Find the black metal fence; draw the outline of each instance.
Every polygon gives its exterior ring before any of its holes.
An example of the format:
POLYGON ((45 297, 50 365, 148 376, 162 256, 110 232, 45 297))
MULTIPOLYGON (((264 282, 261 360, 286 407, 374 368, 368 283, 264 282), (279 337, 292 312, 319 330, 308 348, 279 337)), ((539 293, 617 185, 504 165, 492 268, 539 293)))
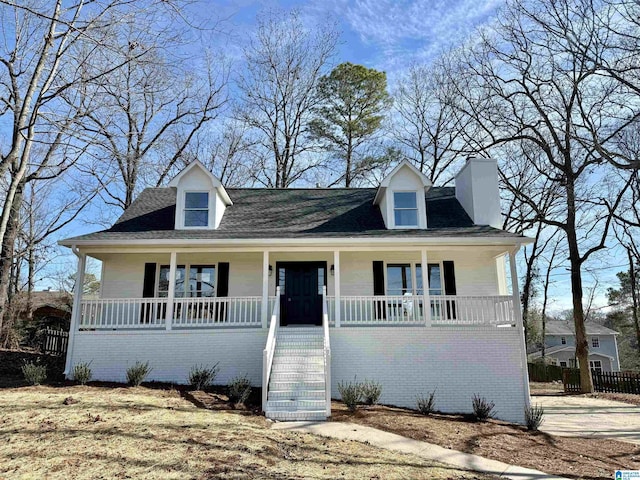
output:
POLYGON ((68 345, 69 333, 65 331, 61 330, 47 328, 44 331, 42 339, 42 351, 44 354, 56 356, 62 356, 66 355, 68 345))

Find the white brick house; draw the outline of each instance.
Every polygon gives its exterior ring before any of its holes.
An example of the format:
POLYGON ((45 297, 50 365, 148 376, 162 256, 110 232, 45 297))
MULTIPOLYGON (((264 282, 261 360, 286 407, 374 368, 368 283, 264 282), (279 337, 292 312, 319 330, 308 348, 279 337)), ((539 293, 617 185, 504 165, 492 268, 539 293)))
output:
POLYGON ((227 189, 197 161, 174 178, 167 188, 146 189, 110 229, 61 241, 78 255, 78 285, 82 285, 87 255, 102 260, 101 299, 84 299, 76 292, 66 370, 67 376, 78 362, 90 362, 96 380, 124 381, 126 368, 137 361, 150 361, 153 380, 184 383, 192 365, 220 363, 219 383, 224 384, 238 374, 247 374, 255 386, 263 386, 263 407, 268 417, 281 419, 324 418, 330 414, 330 397, 338 398, 337 385, 339 381, 369 378, 383 383, 382 403, 415 408, 416 396, 436 390, 437 409, 449 412, 469 412, 474 393, 496 402, 497 417, 521 423, 530 400, 517 283, 507 292, 506 257, 515 280, 515 254, 527 238, 501 230, 496 162, 490 159, 469 159, 456 178, 456 187, 435 187, 408 162, 401 162, 376 189, 227 189))

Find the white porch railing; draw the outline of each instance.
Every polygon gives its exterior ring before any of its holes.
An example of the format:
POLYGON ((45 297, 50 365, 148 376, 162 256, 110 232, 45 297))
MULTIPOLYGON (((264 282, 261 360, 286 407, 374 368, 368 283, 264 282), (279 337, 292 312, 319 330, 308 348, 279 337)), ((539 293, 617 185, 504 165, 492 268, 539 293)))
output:
MULTIPOLYGON (((83 299, 80 304, 80 316, 78 324, 80 330, 147 329, 167 328, 167 298, 108 298, 106 299, 83 299)), ((171 328, 218 327, 261 327, 262 297, 255 297, 197 297, 175 298, 170 323, 171 328)), ((269 306, 275 305, 275 297, 269 297, 269 306)))
MULTIPOLYGON (((280 302, 274 300, 268 335, 265 347, 263 351, 263 364, 262 387, 262 407, 263 411, 266 411, 270 376, 277 339, 277 333, 280 321, 280 302)), ((276 287, 276 300, 280 295, 280 287, 276 287)))
POLYGON ((102 299, 82 300, 80 304, 80 316, 78 324, 79 329, 98 329, 137 328, 141 329, 165 327, 165 322, 167 303, 167 298, 116 298, 112 299, 102 299))
MULTIPOLYGON (((256 296, 246 297, 190 297, 174 299, 171 319, 167 325, 167 298, 83 299, 80 304, 79 330, 88 330, 183 328, 262 327, 262 297, 256 296)), ((411 326, 426 324, 423 307, 424 296, 405 295, 401 296, 342 296, 340 303, 342 326, 402 325, 411 326)), ((438 326, 471 325, 516 325, 512 296, 432 296, 430 300, 431 325, 438 326)), ((326 290, 323 294, 323 319, 326 310, 329 325, 335 326, 335 297, 326 295, 326 290)), ((269 296, 268 301, 268 312, 275 312, 278 296, 269 296)))
MULTIPOLYGON (((341 326, 406 325, 420 325, 425 323, 423 307, 423 296, 404 295, 406 296, 341 296, 341 326)), ((516 323, 513 308, 513 296, 437 296, 431 295, 430 299, 431 311, 431 324, 438 326, 465 325, 511 325, 516 323)), ((335 322, 335 297, 327 297, 329 323, 333 326, 335 322)))
POLYGON ((173 328, 186 327, 246 326, 261 326, 262 297, 187 297, 174 299, 172 323, 173 328))
POLYGON ((516 323, 513 307, 513 297, 509 295, 501 296, 430 296, 432 324, 455 325, 510 325, 516 323))
POLYGON ((325 392, 326 412, 326 416, 330 418, 331 412, 331 354, 329 328, 329 320, 327 296, 327 290, 325 285, 323 288, 322 297, 323 315, 322 320, 324 336, 323 353, 325 380, 325 392))

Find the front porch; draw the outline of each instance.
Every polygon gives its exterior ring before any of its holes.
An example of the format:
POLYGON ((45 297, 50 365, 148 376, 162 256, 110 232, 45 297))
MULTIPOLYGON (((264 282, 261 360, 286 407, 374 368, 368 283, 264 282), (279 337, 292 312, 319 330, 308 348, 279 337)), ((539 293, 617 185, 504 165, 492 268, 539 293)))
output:
MULTIPOLYGON (((297 324, 320 325, 322 312, 321 297, 325 286, 329 324, 332 328, 390 326, 515 326, 518 322, 517 288, 508 293, 505 269, 505 255, 514 256, 502 248, 492 247, 471 252, 467 249, 438 249, 401 252, 386 250, 369 251, 339 250, 311 252, 257 251, 185 251, 138 253, 88 253, 103 261, 100 298, 75 298, 74 328, 83 331, 116 330, 165 330, 239 328, 266 328, 276 302, 280 304, 280 320, 283 326, 297 324)), ((86 257, 82 256, 79 263, 78 279, 83 276, 86 257)))
POLYGON ((513 251, 496 245, 475 247, 431 247, 398 252, 398 248, 288 250, 207 250, 97 251, 80 254, 78 276, 81 285, 88 254, 103 261, 100 299, 82 298, 76 293, 66 373, 80 360, 91 361, 98 379, 121 380, 125 366, 137 361, 149 361, 154 369, 154 380, 184 383, 192 365, 220 363, 220 382, 231 381, 235 375, 247 374, 255 386, 262 385, 263 409, 269 418, 288 420, 320 420, 329 416, 332 393, 337 391, 337 383, 357 377, 377 379, 385 385, 384 402, 410 408, 421 388, 436 387, 446 401, 443 409, 465 408, 462 400, 475 392, 496 392, 492 385, 501 384, 499 403, 505 410, 505 418, 519 419, 522 394, 527 402, 528 390, 522 376, 526 369, 517 285, 507 292, 506 259, 508 255, 513 279, 517 278, 513 251))

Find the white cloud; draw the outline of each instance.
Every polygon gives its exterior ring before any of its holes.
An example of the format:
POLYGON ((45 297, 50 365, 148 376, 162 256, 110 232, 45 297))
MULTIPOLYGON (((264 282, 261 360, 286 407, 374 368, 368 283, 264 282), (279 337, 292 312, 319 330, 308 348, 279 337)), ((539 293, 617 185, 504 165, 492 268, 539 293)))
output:
POLYGON ((400 0, 358 0, 354 2, 343 0, 332 0, 315 7, 331 10, 356 34, 364 45, 374 48, 377 52, 375 62, 379 68, 394 70, 416 61, 428 61, 448 47, 453 46, 460 43, 473 32, 474 28, 491 20, 499 8, 504 4, 506 0, 400 0))

